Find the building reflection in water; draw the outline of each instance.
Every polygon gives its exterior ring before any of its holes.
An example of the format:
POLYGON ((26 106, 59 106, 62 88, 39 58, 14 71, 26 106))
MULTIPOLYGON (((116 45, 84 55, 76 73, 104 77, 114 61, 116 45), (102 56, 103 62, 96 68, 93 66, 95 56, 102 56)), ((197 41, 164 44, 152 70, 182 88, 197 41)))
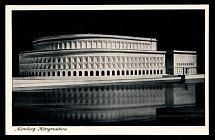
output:
POLYGON ((196 104, 195 91, 195 83, 190 83, 182 84, 172 83, 174 84, 169 84, 165 89, 165 101, 167 106, 181 106, 194 105, 196 104))
POLYGON ((150 83, 137 82, 133 83, 113 84, 108 85, 86 86, 74 86, 52 89, 18 91, 13 93, 13 125, 85 125, 111 123, 116 123, 130 121, 148 121, 156 119, 156 109, 161 107, 191 105, 195 105, 195 83, 190 83, 186 84, 180 83, 150 83))

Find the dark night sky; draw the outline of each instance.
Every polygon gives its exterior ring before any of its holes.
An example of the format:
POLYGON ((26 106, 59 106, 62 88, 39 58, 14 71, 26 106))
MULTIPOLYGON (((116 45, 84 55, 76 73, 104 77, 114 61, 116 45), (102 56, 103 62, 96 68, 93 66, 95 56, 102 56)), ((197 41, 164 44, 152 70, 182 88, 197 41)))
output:
POLYGON ((70 11, 12 11, 12 63, 13 77, 19 76, 18 75, 19 52, 28 51, 33 50, 32 41, 40 37, 69 34, 90 33, 103 34, 118 35, 142 37, 155 38, 158 40, 157 50, 192 50, 197 51, 198 59, 197 61, 198 65, 198 73, 204 73, 205 66, 205 15, 204 10, 89 10, 72 10, 70 11))

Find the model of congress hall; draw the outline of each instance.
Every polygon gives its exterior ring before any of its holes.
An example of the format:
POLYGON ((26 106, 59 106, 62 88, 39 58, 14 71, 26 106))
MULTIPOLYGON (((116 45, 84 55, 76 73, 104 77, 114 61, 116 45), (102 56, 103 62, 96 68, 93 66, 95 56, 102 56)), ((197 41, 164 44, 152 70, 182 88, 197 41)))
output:
POLYGON ((23 77, 38 77, 46 79, 55 79, 60 77, 61 79, 80 80, 86 81, 87 80, 106 80, 129 79, 138 79, 145 78, 162 77, 162 75, 188 75, 197 74, 197 58, 196 51, 181 51, 177 50, 165 51, 157 51, 157 40, 154 38, 148 38, 112 35, 88 34, 75 34, 71 35, 64 35, 43 37, 33 41, 33 46, 34 50, 27 52, 22 52, 19 56, 19 75, 23 77))

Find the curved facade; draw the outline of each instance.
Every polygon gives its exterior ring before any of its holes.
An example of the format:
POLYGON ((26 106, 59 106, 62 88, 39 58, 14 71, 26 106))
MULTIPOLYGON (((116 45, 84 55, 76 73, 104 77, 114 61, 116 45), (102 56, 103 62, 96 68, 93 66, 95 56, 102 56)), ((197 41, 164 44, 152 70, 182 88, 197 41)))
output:
POLYGON ((79 34, 75 35, 66 35, 56 36, 46 37, 40 38, 34 41, 33 40, 33 44, 34 50, 61 50, 70 49, 74 50, 87 49, 101 49, 122 50, 149 50, 156 51, 157 49, 156 43, 157 41, 156 39, 150 38, 129 37, 125 36, 107 35, 86 34, 79 34))
POLYGON ((51 78, 57 78, 61 77, 66 79, 67 78, 77 80, 95 80, 93 79, 100 80, 98 79, 105 80, 102 78, 111 79, 130 79, 152 77, 160 77, 166 73, 165 62, 165 51, 157 51, 157 40, 152 38, 144 38, 123 36, 109 35, 85 34, 79 34, 75 35, 71 35, 53 36, 36 39, 33 43, 34 50, 30 52, 25 52, 21 53, 19 57, 20 61, 20 76, 29 76, 51 78))

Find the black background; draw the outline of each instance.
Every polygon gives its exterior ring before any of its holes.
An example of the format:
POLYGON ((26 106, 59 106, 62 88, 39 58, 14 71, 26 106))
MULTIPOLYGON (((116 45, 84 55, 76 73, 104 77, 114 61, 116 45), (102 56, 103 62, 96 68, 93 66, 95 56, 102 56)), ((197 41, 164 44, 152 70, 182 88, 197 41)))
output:
POLYGON ((190 50, 197 51, 197 68, 198 74, 205 73, 205 10, 75 10, 65 11, 67 10, 59 11, 47 11, 43 10, 41 11, 12 11, 12 76, 17 77, 19 73, 19 53, 26 51, 31 51, 33 48, 32 41, 38 38, 48 36, 57 35, 72 34, 89 33, 100 34, 119 35, 140 37, 155 38, 158 40, 157 48, 159 51, 174 50, 190 50))

